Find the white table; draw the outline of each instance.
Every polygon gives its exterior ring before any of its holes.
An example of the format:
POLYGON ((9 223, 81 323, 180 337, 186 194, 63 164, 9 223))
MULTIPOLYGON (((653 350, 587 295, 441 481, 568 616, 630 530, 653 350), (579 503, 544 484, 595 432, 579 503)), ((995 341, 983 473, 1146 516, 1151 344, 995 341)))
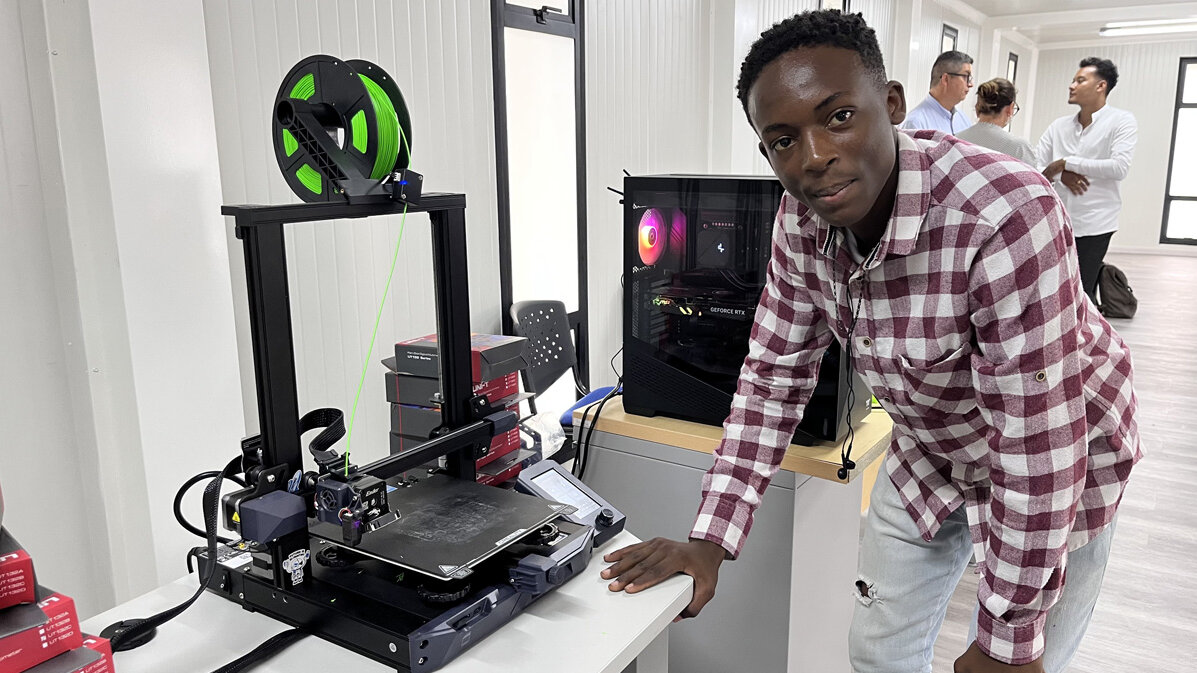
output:
MULTIPOLYGON (((667 664, 667 627, 692 598, 692 579, 682 574, 639 594, 612 593, 598 573, 609 564, 602 562, 602 554, 639 541, 626 530, 595 551, 586 571, 536 602, 517 617, 439 670, 445 673, 477 673, 501 671, 528 673, 618 673, 627 670, 643 673, 664 671, 667 664)), ((192 607, 160 628, 154 640, 138 649, 115 654, 116 669, 121 673, 205 673, 237 658, 288 626, 264 615, 247 611, 233 602, 207 592, 192 607)), ((315 637, 307 637, 252 670, 263 673, 291 673, 339 671, 382 672, 394 669, 315 637)), ((197 588, 197 576, 187 576, 83 622, 84 631, 95 634, 116 621, 148 616, 186 600, 197 588)))
MULTIPOLYGON (((893 422, 882 410, 871 413, 856 430, 853 457, 857 465, 845 484, 835 475, 841 464, 839 447, 832 443, 790 447, 758 510, 751 533, 738 560, 721 565, 716 595, 697 618, 669 628, 668 663, 674 673, 726 673, 733 671, 780 673, 848 673, 848 635, 854 603, 862 491, 860 474, 883 455, 888 445, 893 422)), ((722 436, 722 428, 663 417, 649 418, 626 413, 618 397, 605 406, 591 441, 591 452, 585 482, 634 521, 639 534, 680 539, 687 535, 700 502, 702 477, 722 436)))

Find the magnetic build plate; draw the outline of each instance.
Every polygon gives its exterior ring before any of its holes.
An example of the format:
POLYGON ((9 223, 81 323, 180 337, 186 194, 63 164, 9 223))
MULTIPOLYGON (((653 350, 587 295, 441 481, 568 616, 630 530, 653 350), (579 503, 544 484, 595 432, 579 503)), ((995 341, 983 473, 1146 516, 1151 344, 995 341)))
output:
POLYGON ((435 475, 410 486, 391 490, 389 496, 390 511, 399 513, 399 519, 378 530, 366 533, 357 546, 345 545, 340 527, 309 518, 309 531, 313 536, 380 560, 442 580, 460 579, 469 575, 474 566, 537 530, 546 523, 573 507, 510 491, 443 475, 435 475))

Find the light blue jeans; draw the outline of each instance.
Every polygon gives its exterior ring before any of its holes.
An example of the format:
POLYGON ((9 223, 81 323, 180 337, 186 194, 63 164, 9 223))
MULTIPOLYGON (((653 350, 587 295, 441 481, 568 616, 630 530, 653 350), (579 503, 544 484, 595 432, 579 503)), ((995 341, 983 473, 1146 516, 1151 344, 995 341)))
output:
MULTIPOLYGON (((973 549, 963 506, 950 515, 932 541, 926 542, 902 504, 898 493, 883 469, 872 492, 859 559, 859 579, 869 595, 862 595, 860 583, 853 590, 857 598, 849 640, 851 664, 856 673, 931 673, 934 646, 951 597, 971 557, 973 549)), ((1043 663, 1046 673, 1063 673, 1077 651, 1091 617, 1104 575, 1115 525, 1111 524, 1087 545, 1069 554, 1065 587, 1058 602, 1048 611, 1043 663)), ((977 605, 968 642, 975 640, 977 605)))

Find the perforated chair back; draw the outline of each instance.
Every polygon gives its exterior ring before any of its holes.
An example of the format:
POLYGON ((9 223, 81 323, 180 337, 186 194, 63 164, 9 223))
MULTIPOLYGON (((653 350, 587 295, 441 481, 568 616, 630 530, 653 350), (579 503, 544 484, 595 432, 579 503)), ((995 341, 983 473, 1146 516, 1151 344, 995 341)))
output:
POLYGON ((517 302, 511 306, 511 313, 515 334, 528 339, 530 366, 524 370, 525 389, 529 392, 538 395, 546 390, 564 374, 572 370, 577 361, 567 313, 563 302, 546 300, 517 302))

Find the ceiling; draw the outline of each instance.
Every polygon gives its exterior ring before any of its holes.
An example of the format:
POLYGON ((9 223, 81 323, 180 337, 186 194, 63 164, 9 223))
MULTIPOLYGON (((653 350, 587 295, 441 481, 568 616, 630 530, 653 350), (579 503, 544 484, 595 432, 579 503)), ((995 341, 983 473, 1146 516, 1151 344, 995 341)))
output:
MULTIPOLYGON (((1197 2, 1189 0, 962 0, 964 4, 1000 23, 1006 24, 1002 29, 1016 31, 1043 47, 1053 44, 1097 39, 1099 29, 1109 21, 1190 18, 1197 19, 1197 2)), ((1195 32, 1176 36, 1189 39, 1197 34, 1195 32)))

